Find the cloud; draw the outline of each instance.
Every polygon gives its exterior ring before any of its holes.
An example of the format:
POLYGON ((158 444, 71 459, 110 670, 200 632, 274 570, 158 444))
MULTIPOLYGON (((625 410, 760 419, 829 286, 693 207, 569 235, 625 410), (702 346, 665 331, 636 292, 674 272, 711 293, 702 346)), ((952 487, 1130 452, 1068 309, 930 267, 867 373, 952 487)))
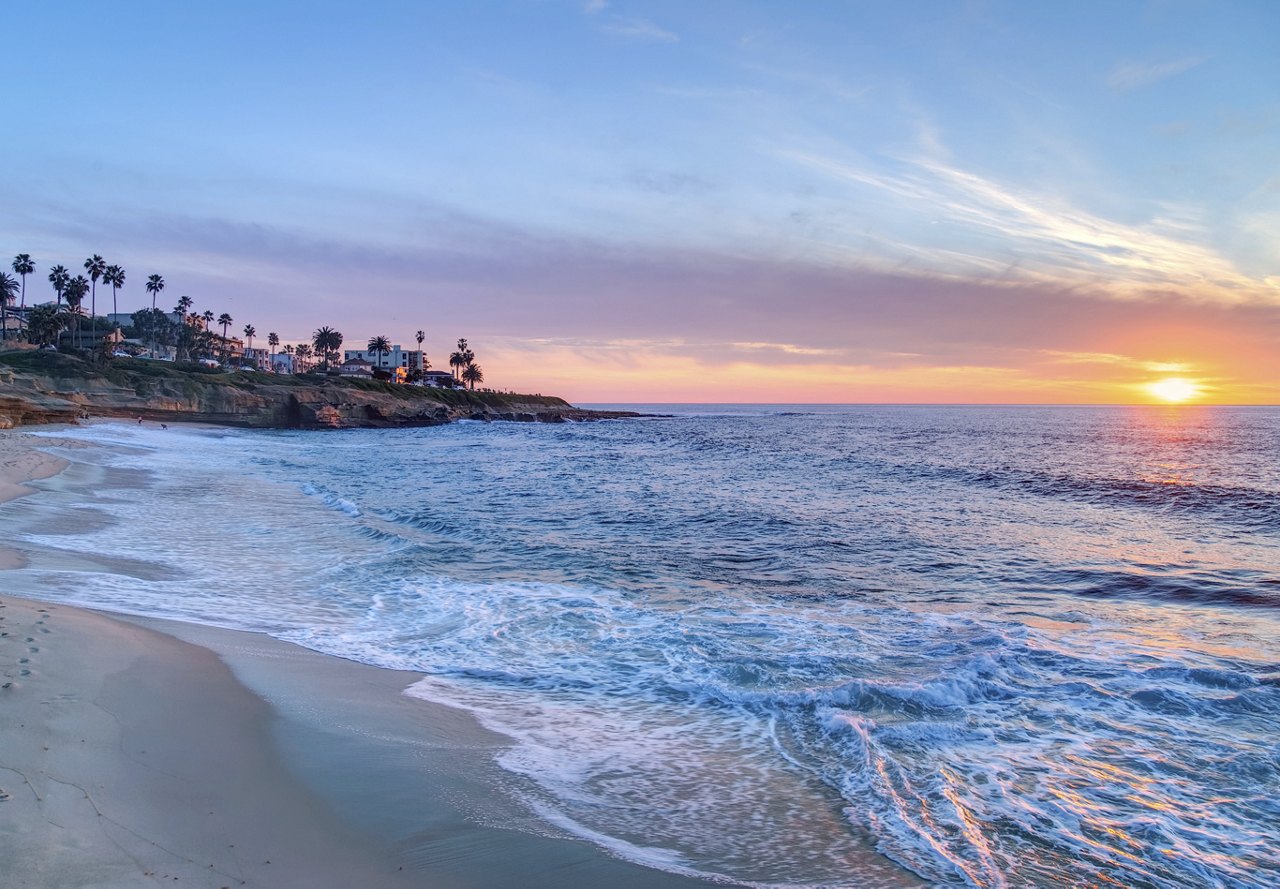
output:
POLYGON ((673 43, 680 40, 678 35, 661 27, 647 19, 616 16, 600 26, 602 31, 610 34, 635 40, 654 42, 673 43))
POLYGON ((1072 206, 1062 198, 1021 190, 979 175, 932 156, 903 158, 894 172, 880 172, 859 159, 837 159, 809 151, 782 150, 777 155, 856 187, 891 195, 896 206, 909 208, 948 230, 940 233, 947 246, 882 239, 880 245, 923 274, 965 277, 992 283, 1000 280, 1087 287, 1123 298, 1147 298, 1160 293, 1211 302, 1280 304, 1280 290, 1266 280, 1245 275, 1207 244, 1208 236, 1189 211, 1170 206, 1143 224, 1120 223, 1072 206), (996 237, 995 252, 980 236, 996 237))
POLYGON ((1196 56, 1162 63, 1127 62, 1119 65, 1111 72, 1107 79, 1110 86, 1117 91, 1128 91, 1149 86, 1192 69, 1206 61, 1206 56, 1196 56))
POLYGON ((642 191, 671 196, 685 194, 701 194, 715 189, 715 185, 705 177, 673 171, 640 168, 635 170, 627 177, 627 181, 642 191))
POLYGON ((586 0, 583 4, 583 11, 587 14, 595 14, 600 12, 608 6, 608 0, 586 0))
POLYGON ((1059 350, 1040 350, 1040 354, 1044 354, 1056 363, 1071 364, 1091 364, 1106 365, 1160 373, 1181 373, 1193 370, 1194 366, 1186 362, 1153 361, 1140 359, 1131 356, 1108 353, 1063 351, 1059 350))

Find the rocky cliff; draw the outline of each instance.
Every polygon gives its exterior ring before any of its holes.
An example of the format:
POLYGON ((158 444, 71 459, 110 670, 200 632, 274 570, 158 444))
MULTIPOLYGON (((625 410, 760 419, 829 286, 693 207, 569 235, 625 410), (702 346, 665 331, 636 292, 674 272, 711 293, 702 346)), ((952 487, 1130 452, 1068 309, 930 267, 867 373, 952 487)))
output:
POLYGON ((221 373, 197 367, 123 359, 95 366, 67 354, 26 352, 0 353, 0 428, 41 423, 73 422, 80 417, 140 417, 156 421, 189 421, 241 427, 321 429, 433 426, 461 419, 536 422, 557 422, 637 416, 626 412, 602 412, 579 409, 556 397, 434 389, 319 376, 287 377, 255 373, 221 373))

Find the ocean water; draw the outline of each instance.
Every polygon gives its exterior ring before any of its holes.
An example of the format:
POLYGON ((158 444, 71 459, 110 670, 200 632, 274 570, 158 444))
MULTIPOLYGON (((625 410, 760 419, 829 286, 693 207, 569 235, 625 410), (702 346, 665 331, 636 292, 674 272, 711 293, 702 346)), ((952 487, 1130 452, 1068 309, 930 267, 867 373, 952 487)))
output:
POLYGON ((116 571, 42 571, 48 598, 259 631, 344 657, 425 674, 407 693, 464 708, 513 741, 498 755, 512 794, 557 828, 654 867, 770 886, 875 886, 867 848, 934 885, 1266 886, 1280 884, 1280 410, 1261 408, 706 407, 671 407, 672 418, 562 425, 461 423, 432 429, 327 433, 167 430, 125 424, 89 426, 70 435, 117 446, 66 452, 115 472, 146 470, 146 490, 103 489, 77 520, 89 530, 70 539, 55 526, 29 530, 27 542, 112 556, 116 571))

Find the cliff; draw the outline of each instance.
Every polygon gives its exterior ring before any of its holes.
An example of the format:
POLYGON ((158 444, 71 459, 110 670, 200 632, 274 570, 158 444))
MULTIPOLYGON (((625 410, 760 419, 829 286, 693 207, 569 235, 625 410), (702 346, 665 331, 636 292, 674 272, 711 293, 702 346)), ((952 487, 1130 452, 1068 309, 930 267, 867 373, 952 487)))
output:
POLYGON ((254 428, 342 429, 439 425, 461 419, 543 422, 604 419, 637 415, 626 412, 600 412, 576 408, 557 397, 425 388, 313 375, 293 377, 251 372, 228 373, 192 365, 124 359, 94 365, 69 354, 28 351, 0 352, 0 428, 43 423, 74 422, 81 416, 143 418, 156 421, 188 421, 254 428))

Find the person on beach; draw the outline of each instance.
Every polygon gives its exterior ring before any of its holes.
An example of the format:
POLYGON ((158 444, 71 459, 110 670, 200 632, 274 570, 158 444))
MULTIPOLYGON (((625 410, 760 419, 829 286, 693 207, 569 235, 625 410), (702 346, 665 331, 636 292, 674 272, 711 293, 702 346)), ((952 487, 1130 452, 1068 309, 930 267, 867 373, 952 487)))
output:
POLYGON ((143 422, 143 418, 140 414, 137 418, 137 422, 140 426, 143 422))

